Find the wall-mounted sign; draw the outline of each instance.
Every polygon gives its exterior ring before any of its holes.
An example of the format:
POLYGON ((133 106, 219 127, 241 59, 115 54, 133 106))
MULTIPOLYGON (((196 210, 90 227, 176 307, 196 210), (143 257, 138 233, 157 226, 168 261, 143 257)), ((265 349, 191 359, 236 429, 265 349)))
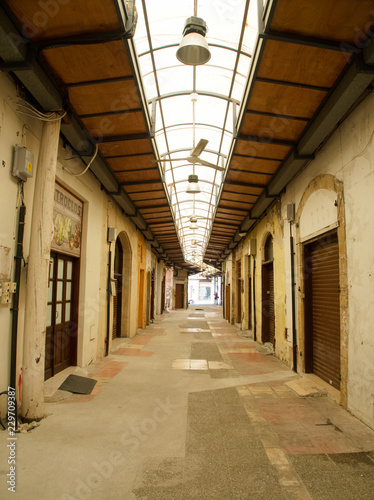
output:
POLYGON ((82 211, 83 207, 82 202, 58 184, 55 187, 54 205, 53 220, 54 230, 51 248, 56 251, 79 257, 81 249, 81 237, 82 211))

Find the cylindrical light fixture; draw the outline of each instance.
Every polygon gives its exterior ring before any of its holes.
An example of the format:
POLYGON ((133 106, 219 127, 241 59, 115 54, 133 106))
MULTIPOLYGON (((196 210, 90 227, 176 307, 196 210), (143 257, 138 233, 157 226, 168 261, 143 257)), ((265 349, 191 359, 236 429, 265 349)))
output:
POLYGON ((196 16, 192 16, 186 20, 183 33, 183 37, 177 50, 176 56, 181 63, 188 65, 202 65, 210 61, 211 55, 208 44, 205 38, 207 27, 204 20, 196 16))
POLYGON ((200 187, 198 183, 198 176, 196 175, 189 175, 188 180, 188 184, 186 192, 190 194, 196 194, 201 192, 200 187))
POLYGON ((190 228, 191 230, 198 229, 197 218, 193 217, 190 218, 191 225, 190 223, 190 228))

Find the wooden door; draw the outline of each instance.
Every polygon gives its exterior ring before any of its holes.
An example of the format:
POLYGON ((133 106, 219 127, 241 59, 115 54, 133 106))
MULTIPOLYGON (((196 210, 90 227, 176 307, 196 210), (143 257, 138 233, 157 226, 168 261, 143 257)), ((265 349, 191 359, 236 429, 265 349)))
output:
POLYGON ((321 238, 305 246, 304 261, 305 303, 305 340, 306 372, 312 372, 336 388, 340 389, 340 302, 339 275, 339 258, 338 239, 336 232, 326 237, 321 238))
POLYGON ((152 271, 151 282, 151 313, 150 311, 151 316, 150 317, 151 321, 154 320, 155 316, 155 273, 156 272, 152 271))
POLYGON ((67 256, 61 254, 51 253, 49 274, 47 312, 45 358, 45 380, 51 377, 70 366, 76 364, 77 339, 77 299, 78 295, 77 288, 77 259, 67 256))
POLYGON ((252 280, 251 275, 248 279, 248 329, 251 330, 252 328, 252 280))
POLYGON ((165 309, 165 296, 166 292, 165 281, 165 276, 164 276, 162 281, 161 300, 161 315, 165 309))
POLYGON ((121 336, 121 329, 122 307, 123 273, 123 253, 122 246, 119 239, 117 237, 115 249, 114 267, 114 271, 115 289, 116 293, 113 299, 113 320, 112 339, 114 339, 121 336))
POLYGON ((242 297, 242 281, 243 280, 239 279, 237 281, 237 314, 236 323, 241 323, 242 309, 241 299, 242 297))
POLYGON ((274 301, 274 282, 273 263, 272 261, 264 263, 262 267, 262 343, 269 342, 275 345, 275 324, 274 301))
POLYGON ((241 268, 241 261, 237 261, 236 265, 237 269, 237 277, 236 296, 236 300, 237 304, 236 311, 236 323, 241 323, 242 317, 242 289, 241 268))
POLYGON ((141 269, 139 272, 139 282, 138 315, 138 328, 145 328, 145 316, 144 305, 145 283, 145 271, 141 269))
POLYGON ((178 309, 182 309, 184 306, 184 284, 176 284, 176 291, 175 308, 178 309))
POLYGON ((227 286, 226 284, 225 302, 225 319, 230 322, 230 306, 231 302, 230 295, 230 284, 228 284, 227 286))

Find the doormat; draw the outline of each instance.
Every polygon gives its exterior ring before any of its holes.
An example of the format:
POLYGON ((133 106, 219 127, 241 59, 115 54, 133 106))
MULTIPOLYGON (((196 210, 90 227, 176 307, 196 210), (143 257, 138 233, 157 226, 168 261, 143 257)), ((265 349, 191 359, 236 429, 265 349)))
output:
POLYGON ((89 395, 96 384, 98 380, 90 379, 92 378, 83 377, 71 374, 66 378, 64 382, 60 385, 59 390, 62 390, 78 394, 82 394, 89 395))

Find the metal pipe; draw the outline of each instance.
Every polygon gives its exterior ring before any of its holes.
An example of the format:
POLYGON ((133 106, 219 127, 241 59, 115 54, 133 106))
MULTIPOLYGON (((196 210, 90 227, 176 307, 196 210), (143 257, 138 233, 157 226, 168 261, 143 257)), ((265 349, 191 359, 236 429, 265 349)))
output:
POLYGON ((294 271, 294 258, 295 254, 294 249, 294 242, 292 234, 292 221, 290 221, 290 247, 291 269, 292 291, 292 336, 293 358, 293 371, 297 374, 297 343, 296 320, 296 291, 295 289, 296 285, 294 271))
MULTIPOLYGON (((15 267, 14 280, 16 283, 16 290, 13 296, 12 309, 11 307, 12 315, 11 344, 10 375, 9 379, 10 381, 10 388, 14 389, 16 394, 16 381, 17 359, 17 347, 18 325, 19 299, 19 294, 21 270, 21 264, 23 257, 23 240, 25 220, 26 206, 22 203, 19 209, 19 215, 16 254, 14 258, 15 260, 15 267)), ((15 402, 15 430, 18 426, 18 416, 17 399, 15 402)), ((21 391, 21 385, 18 390, 21 391)))
POLYGON ((111 284, 111 254, 112 256, 111 247, 111 243, 109 243, 109 248, 108 267, 108 271, 107 292, 107 328, 106 343, 105 356, 108 356, 109 352, 109 346, 110 324, 110 306, 111 284))
POLYGON ((253 259, 253 303, 254 313, 253 311, 254 318, 253 329, 254 341, 258 340, 257 339, 256 330, 256 287, 255 289, 256 277, 255 273, 256 271, 256 262, 254 256, 253 259))
POLYGON ((18 228, 17 243, 15 259, 15 269, 14 280, 16 283, 16 290, 13 296, 12 309, 11 307, 12 315, 12 326, 10 371, 10 387, 16 390, 16 367, 17 345, 18 323, 19 299, 20 278, 21 272, 21 264, 23 256, 23 240, 25 220, 26 206, 22 203, 19 209, 19 215, 18 228))

